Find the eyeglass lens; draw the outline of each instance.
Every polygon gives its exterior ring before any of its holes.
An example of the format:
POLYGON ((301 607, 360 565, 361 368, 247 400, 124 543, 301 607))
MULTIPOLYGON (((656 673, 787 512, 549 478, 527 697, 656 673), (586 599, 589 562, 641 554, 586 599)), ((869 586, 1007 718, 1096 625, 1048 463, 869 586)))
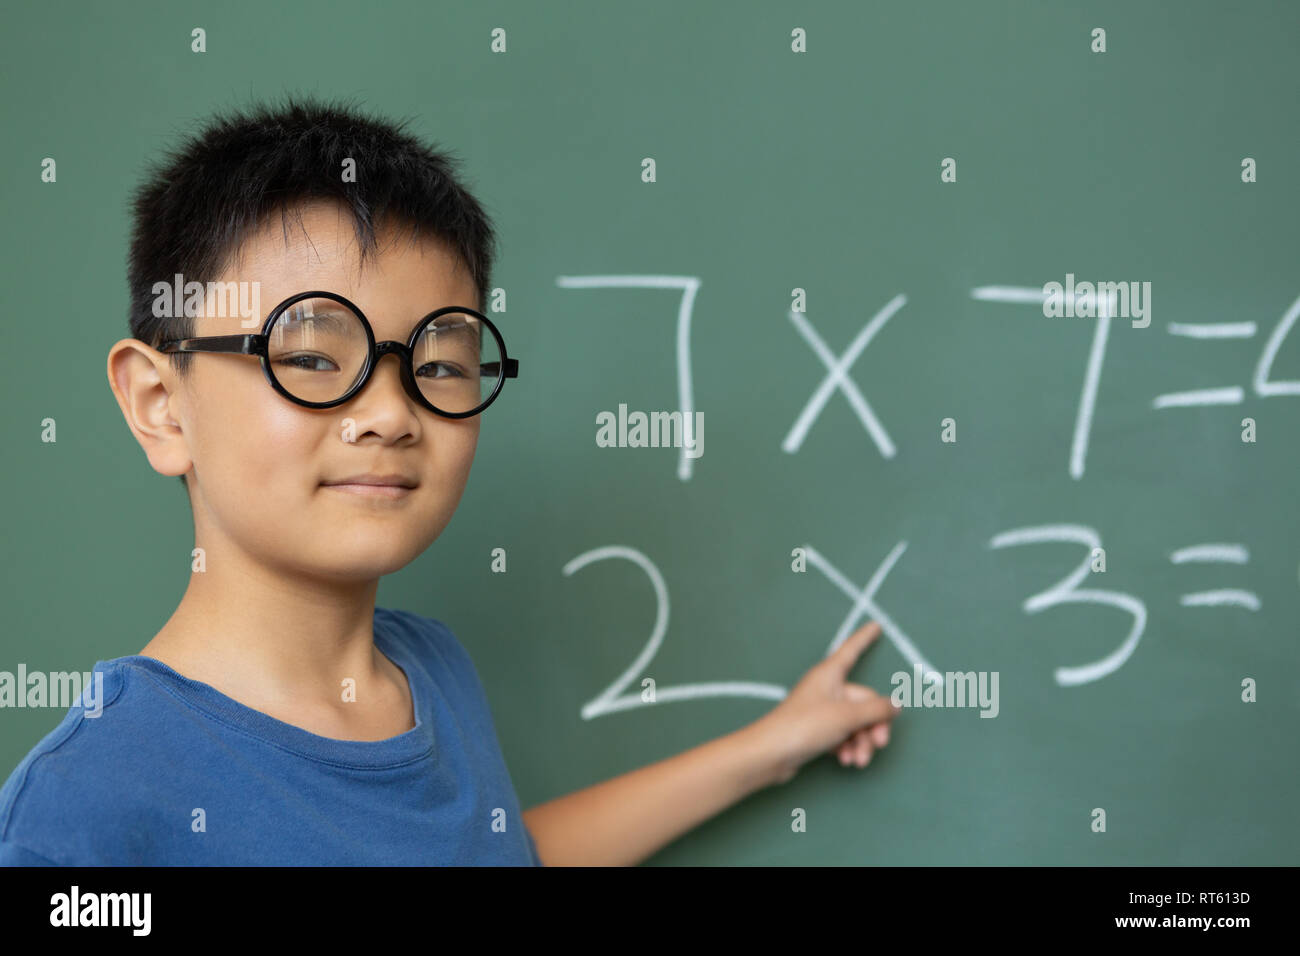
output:
MULTIPOLYGON (((353 388, 364 372, 369 344, 361 318, 345 305, 327 298, 309 298, 295 303, 280 314, 269 333, 268 358, 272 375, 287 392, 306 402, 320 403, 338 400, 353 388)), ((467 413, 482 404, 494 391, 503 366, 496 337, 473 315, 451 311, 440 316, 427 325, 412 349, 415 380, 427 402, 440 410, 452 413, 467 413)))

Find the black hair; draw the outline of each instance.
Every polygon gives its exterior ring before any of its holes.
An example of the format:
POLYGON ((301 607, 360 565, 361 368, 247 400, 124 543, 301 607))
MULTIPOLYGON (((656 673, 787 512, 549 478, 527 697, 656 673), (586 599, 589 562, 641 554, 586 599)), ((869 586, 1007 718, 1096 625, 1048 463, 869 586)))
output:
MULTIPOLYGON (((167 339, 194 335, 193 316, 154 316, 155 282, 169 283, 178 272, 186 282, 215 282, 236 256, 243 242, 279 211, 285 224, 307 201, 334 200, 351 213, 363 263, 377 248, 376 231, 389 225, 410 228, 413 239, 422 235, 441 241, 457 255, 477 285, 480 309, 486 303, 497 238, 489 216, 458 178, 459 158, 449 150, 429 147, 404 131, 410 120, 393 121, 363 114, 353 105, 288 94, 283 105, 263 104, 210 116, 201 129, 152 165, 132 198, 132 228, 128 266, 130 335, 155 348, 167 339), (355 182, 344 182, 344 160, 355 160, 355 182)), ((171 353, 168 358, 180 378, 186 378, 192 353, 171 353)))

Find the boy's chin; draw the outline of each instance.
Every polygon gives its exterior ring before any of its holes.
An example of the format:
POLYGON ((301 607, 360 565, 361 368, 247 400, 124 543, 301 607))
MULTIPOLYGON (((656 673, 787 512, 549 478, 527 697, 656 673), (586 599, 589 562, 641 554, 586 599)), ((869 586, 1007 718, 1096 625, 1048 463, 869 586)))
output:
POLYGON ((316 540, 303 542, 297 552, 298 564, 304 573, 310 576, 335 580, 341 583, 371 580, 396 571, 408 565, 424 550, 414 539, 395 535, 390 529, 375 529, 373 534, 328 535, 316 540))
POLYGON ((320 563, 319 558, 316 563, 302 569, 306 575, 341 585, 360 584, 376 580, 386 575, 394 573, 409 565, 411 560, 394 560, 390 552, 382 558, 370 561, 359 560, 357 556, 340 556, 339 561, 329 565, 320 563))

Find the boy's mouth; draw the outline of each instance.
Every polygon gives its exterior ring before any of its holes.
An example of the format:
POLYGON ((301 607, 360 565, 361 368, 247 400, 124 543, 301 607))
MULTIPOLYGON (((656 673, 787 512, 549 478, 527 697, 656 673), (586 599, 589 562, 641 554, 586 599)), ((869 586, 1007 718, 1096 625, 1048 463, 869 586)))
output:
POLYGON ((413 489, 397 485, 346 483, 333 483, 322 486, 331 489, 364 496, 398 498, 403 498, 409 495, 413 489))
POLYGON ((375 497, 404 498, 419 484, 417 480, 406 475, 396 474, 375 475, 371 474, 363 474, 350 476, 340 479, 321 482, 322 486, 349 493, 375 497))

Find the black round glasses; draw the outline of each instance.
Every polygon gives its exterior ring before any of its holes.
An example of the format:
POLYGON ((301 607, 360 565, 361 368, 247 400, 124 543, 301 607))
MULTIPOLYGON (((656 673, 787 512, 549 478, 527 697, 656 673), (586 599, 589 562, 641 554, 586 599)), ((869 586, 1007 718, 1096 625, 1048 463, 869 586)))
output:
POLYGON ((338 294, 311 290, 294 295, 277 305, 267 318, 260 333, 189 338, 165 341, 159 348, 162 353, 187 352, 237 353, 259 356, 265 378, 274 390, 296 404, 313 408, 331 408, 347 402, 365 387, 382 357, 390 352, 398 355, 401 380, 407 393, 424 407, 446 418, 467 418, 482 412, 499 394, 506 379, 518 376, 518 360, 509 358, 500 332, 484 314, 465 307, 451 306, 432 311, 417 323, 406 344, 393 340, 376 343, 372 327, 358 307, 338 294))

